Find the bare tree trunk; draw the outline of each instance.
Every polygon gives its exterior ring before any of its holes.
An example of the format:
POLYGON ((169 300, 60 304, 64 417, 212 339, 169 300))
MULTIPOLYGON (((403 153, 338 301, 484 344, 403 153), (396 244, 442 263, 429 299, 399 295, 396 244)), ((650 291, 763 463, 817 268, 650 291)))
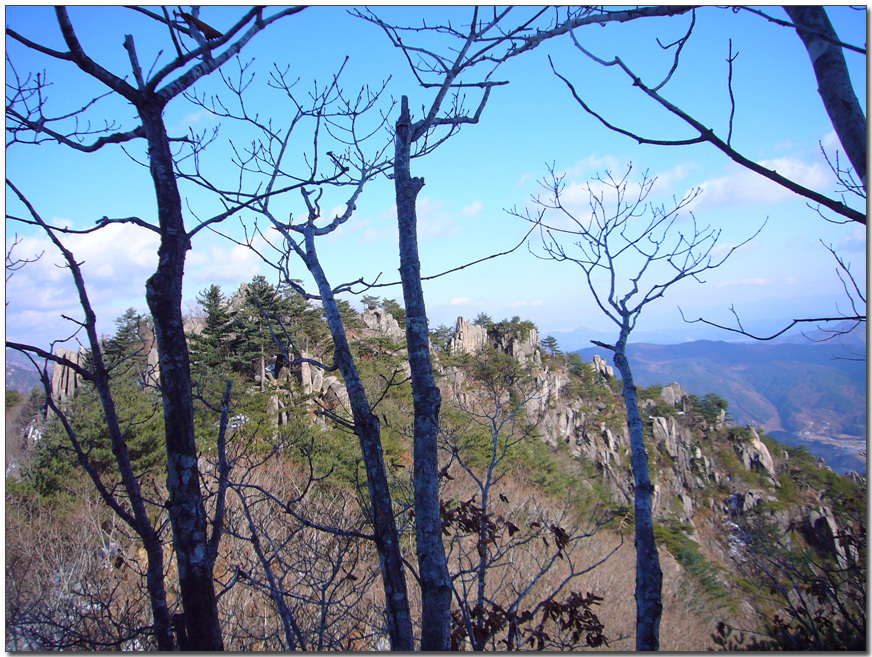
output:
MULTIPOLYGON (((93 481, 98 492, 110 508, 141 537, 147 556, 146 583, 152 610, 155 635, 159 651, 172 651, 174 647, 172 624, 167 603, 162 546, 160 536, 151 523, 121 428, 110 384, 110 376, 103 359, 101 344, 96 327, 96 316, 91 305, 79 265, 74 256, 45 224, 28 201, 10 181, 6 183, 29 209, 37 223, 42 227, 64 256, 73 277, 85 319, 83 324, 91 351, 91 369, 89 379, 93 384, 99 398, 110 439, 110 445, 132 513, 128 512, 102 483, 100 476, 92 467, 65 415, 53 400, 55 392, 46 372, 42 378, 47 404, 63 424, 81 464, 93 481)), ((38 348, 7 342, 7 348, 11 347, 23 352, 42 352, 38 348)), ((63 362, 55 362, 56 373, 63 362)))
POLYGON ((818 85, 818 90, 833 126, 854 169, 862 181, 863 189, 866 190, 866 157, 867 149, 866 120, 851 82, 842 48, 834 42, 839 39, 823 6, 785 6, 784 9, 797 27, 797 32, 810 56, 818 85))
POLYGON ((335 361, 343 375, 352 410, 354 430, 359 439, 367 476, 376 546, 379 554, 387 611, 391 649, 397 651, 414 651, 414 644, 408 595, 399 540, 382 451, 379 420, 372 411, 362 382, 356 367, 333 292, 317 258, 312 230, 306 232, 306 265, 317 284, 335 348, 335 361))
POLYGON ((141 104, 138 108, 149 146, 150 169, 156 191, 161 238, 157 271, 147 280, 146 297, 154 322, 159 358, 167 456, 168 510, 172 524, 188 649, 203 651, 223 651, 223 643, 213 583, 213 564, 207 542, 207 517, 200 487, 194 426, 189 357, 183 325, 181 302, 185 256, 191 244, 184 226, 180 196, 173 170, 173 161, 162 117, 163 104, 153 101, 141 104))
POLYGON ((451 588, 442 536, 442 527, 439 502, 438 463, 437 439, 441 396, 433 375, 429 344, 429 332, 421 279, 416 230, 416 198, 424 183, 423 178, 412 178, 410 170, 411 148, 411 122, 407 97, 403 95, 400 116, 396 128, 394 171, 399 231, 400 269, 407 318, 406 333, 414 400, 414 489, 417 550, 422 597, 422 626, 421 651, 445 651, 450 649, 450 622, 451 588))
POLYGON ((615 346, 614 362, 621 374, 623 382, 623 392, 629 425, 631 446, 631 456, 634 478, 635 540, 636 552, 636 606, 637 610, 636 633, 636 651, 659 650, 659 630, 662 607, 661 591, 662 587, 662 573, 653 531, 652 499, 653 489, 649 476, 648 459, 644 444, 643 426, 637 399, 636 389, 625 351, 630 330, 625 317, 619 340, 615 346))

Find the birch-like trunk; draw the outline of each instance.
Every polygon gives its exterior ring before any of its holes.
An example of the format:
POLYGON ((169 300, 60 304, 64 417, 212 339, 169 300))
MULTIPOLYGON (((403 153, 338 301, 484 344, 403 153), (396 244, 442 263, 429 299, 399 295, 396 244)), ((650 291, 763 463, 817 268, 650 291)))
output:
POLYGON ((182 286, 186 253, 191 245, 184 226, 180 196, 173 169, 173 162, 159 102, 145 102, 138 107, 149 148, 150 169, 156 193, 161 237, 158 268, 146 283, 146 298, 153 318, 159 358, 167 456, 168 507, 177 561, 187 649, 202 651, 223 651, 223 643, 213 582, 213 565, 207 545, 207 518, 200 486, 195 437, 189 357, 182 319, 182 286))
POLYGON ((644 443, 643 425, 638 405, 636 390, 626 353, 626 345, 630 330, 625 320, 618 342, 615 346, 614 362, 620 373, 623 381, 623 395, 627 413, 631 446, 631 457, 634 479, 635 540, 636 554, 636 651, 659 650, 659 630, 662 611, 662 573, 654 537, 652 505, 653 487, 650 480, 647 455, 644 443))
POLYGON ((422 600, 422 624, 421 651, 446 651, 450 649, 450 622, 451 588, 442 536, 442 526, 439 502, 438 461, 437 440, 441 395, 434 378, 429 347, 429 332, 421 279, 416 226, 416 198, 424 184, 423 178, 412 178, 410 170, 411 148, 411 122, 407 97, 402 96, 401 114, 396 126, 394 173, 399 231, 400 269, 407 320, 406 333, 414 401, 414 491, 417 550, 422 600))
POLYGON ((376 547, 378 551, 385 594, 388 625, 392 651, 414 651, 414 640, 404 568, 381 443, 379 420, 372 411, 351 351, 333 291, 317 258, 312 230, 306 232, 306 265, 318 287, 335 350, 335 361, 343 375, 352 411, 354 430, 359 439, 367 477, 376 547))
POLYGON ((797 32, 807 50, 811 60, 818 85, 818 90, 833 126, 847 155, 865 190, 866 186, 866 159, 867 147, 866 120, 850 79, 842 47, 837 45, 838 37, 823 6, 785 6, 784 10, 797 26, 797 32))

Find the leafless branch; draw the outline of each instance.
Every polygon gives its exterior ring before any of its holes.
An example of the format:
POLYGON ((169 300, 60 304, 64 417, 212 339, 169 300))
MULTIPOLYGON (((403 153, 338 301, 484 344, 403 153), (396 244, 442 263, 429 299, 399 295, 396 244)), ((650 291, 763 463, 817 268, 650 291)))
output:
POLYGON ((612 131, 630 137, 641 144, 680 146, 706 142, 711 144, 738 164, 775 182, 783 187, 815 202, 851 220, 866 225, 866 215, 838 201, 798 183, 749 159, 730 146, 729 141, 725 141, 718 137, 712 129, 706 127, 699 121, 669 101, 655 89, 649 87, 617 56, 609 61, 603 60, 585 49, 571 33, 574 44, 585 56, 606 67, 617 66, 632 80, 632 84, 665 109, 689 125, 698 133, 695 137, 684 139, 658 139, 646 137, 612 124, 587 104, 570 81, 558 72, 549 57, 554 74, 565 83, 575 99, 584 110, 612 131))
MULTIPOLYGON (((792 22, 776 18, 769 15, 758 9, 747 6, 732 7, 731 10, 736 12, 744 10, 765 18, 768 21, 786 27, 796 29, 797 25, 792 22)), ((814 31, 818 36, 838 46, 865 56, 867 51, 865 47, 856 46, 836 39, 832 39, 830 36, 819 31, 814 31)))

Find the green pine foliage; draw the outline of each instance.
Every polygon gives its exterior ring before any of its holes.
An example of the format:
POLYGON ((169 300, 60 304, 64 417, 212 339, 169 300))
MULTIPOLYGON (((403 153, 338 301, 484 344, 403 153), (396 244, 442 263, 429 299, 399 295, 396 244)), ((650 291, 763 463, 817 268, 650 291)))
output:
POLYGON ((195 371, 199 372, 212 368, 223 368, 229 365, 232 352, 232 345, 230 332, 231 318, 225 299, 219 286, 214 284, 199 293, 197 300, 205 315, 205 323, 201 331, 190 336, 189 348, 192 365, 195 371))
MULTIPOLYGON (((517 480, 554 504, 567 504, 576 517, 601 522, 614 518, 606 527, 632 532, 632 511, 616 502, 614 483, 603 477, 603 466, 583 456, 582 441, 599 435, 606 426, 619 440, 626 424, 619 380, 605 378, 577 354, 562 354, 555 339, 543 339, 543 370, 530 362, 525 366, 503 351, 509 338, 526 338, 536 325, 517 317, 496 322, 482 312, 474 322, 488 328, 491 345, 473 354, 448 354, 453 328, 443 324, 430 332, 436 374, 467 394, 464 404, 444 392, 440 417, 441 467, 450 460, 457 476, 456 461, 481 474, 494 465, 493 475, 517 480), (562 386, 547 404, 564 404, 587 423, 580 434, 554 444, 545 443, 537 418, 526 416, 525 400, 535 393, 545 368, 559 376, 562 386)), ((200 331, 189 336, 195 400, 197 449, 209 464, 216 461, 221 405, 228 380, 232 386, 227 435, 228 451, 241 478, 241 464, 276 462, 315 477, 312 490, 339 492, 368 509, 367 483, 358 439, 348 427, 315 415, 316 406, 305 396, 291 366, 278 357, 283 351, 293 358, 298 350, 329 365, 332 361, 332 342, 322 309, 289 288, 277 289, 260 276, 252 279, 243 298, 230 302, 217 284, 205 288, 197 298, 205 317, 200 331), (274 406, 277 398, 283 400, 281 426, 274 406), (269 376, 260 382, 261 361, 269 376)), ((653 479, 662 484, 680 465, 653 436, 649 415, 673 418, 678 426, 692 430, 707 461, 730 479, 708 480, 690 492, 697 525, 730 494, 751 488, 772 493, 749 514, 760 523, 774 513, 785 513, 800 504, 831 507, 840 524, 859 538, 864 526, 865 490, 825 468, 805 449, 786 446, 760 433, 777 465, 777 491, 761 473, 744 468, 737 451, 750 440, 750 429, 716 424, 729 405, 717 395, 689 396, 680 410, 660 400, 661 385, 638 389, 640 401, 645 402, 646 441, 653 479)), ((398 516, 409 519, 412 506, 413 397, 404 345, 382 337, 361 337, 359 315, 347 301, 338 302, 362 381, 381 425, 383 455, 398 516)), ((112 364, 111 385, 134 469, 148 495, 155 494, 166 476, 160 392, 144 376, 154 333, 148 316, 129 308, 116 321, 115 334, 102 340, 107 362, 112 364)), ((85 476, 61 423, 50 415, 20 484, 13 482, 7 492, 16 498, 50 502, 56 509, 71 503, 85 476)), ((743 590, 726 563, 716 564, 710 551, 688 537, 692 527, 671 516, 675 493, 662 501, 669 510, 654 526, 658 543, 669 551, 701 591, 700 601, 710 609, 732 610, 735 596, 753 594, 753 586, 743 590)), ((110 488, 117 483, 117 472, 98 398, 86 384, 66 406, 69 419, 92 464, 110 488)), ((768 628, 776 639, 758 644, 784 647, 798 635, 795 623, 788 627, 775 624, 768 628)), ((364 307, 385 309, 404 324, 403 308, 395 300, 364 296, 364 307)), ((631 480, 628 452, 618 444, 611 474, 631 480)), ((826 645, 855 645, 856 637, 839 625, 826 645)), ((703 457, 691 458, 692 475, 705 478, 703 457)), ((330 410, 349 423, 354 420, 340 403, 330 410)), ((28 400, 31 415, 37 415, 40 396, 35 392, 28 400)), ((808 547, 799 529, 788 537, 797 546, 808 547)), ((7 408, 22 400, 7 390, 7 408)))
MULTIPOLYGON (((141 477, 156 476, 165 470, 165 452, 163 448, 163 418, 159 393, 154 389, 145 385, 146 356, 144 336, 150 327, 146 318, 130 309, 116 320, 117 332, 112 338, 103 341, 107 357, 114 363, 110 382, 121 429, 136 474, 141 477)), ((50 413, 42 437, 38 443, 34 457, 24 472, 24 480, 38 495, 50 497, 68 489, 71 479, 80 479, 84 474, 66 431, 57 417, 50 413)), ((65 409, 70 424, 91 465, 110 484, 118 479, 117 468, 99 397, 93 388, 87 385, 82 387, 65 409)))

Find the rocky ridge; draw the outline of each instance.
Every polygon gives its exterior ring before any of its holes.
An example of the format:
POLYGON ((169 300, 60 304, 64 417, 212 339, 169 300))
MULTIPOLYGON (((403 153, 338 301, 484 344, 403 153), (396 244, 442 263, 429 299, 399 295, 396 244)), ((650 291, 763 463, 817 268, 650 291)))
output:
MULTIPOLYGON (((790 461, 787 452, 773 456, 755 428, 748 426, 729 433, 728 446, 741 472, 723 470, 711 438, 725 429, 726 412, 722 408, 711 425, 694 426, 687 415, 689 396, 677 382, 661 388, 658 399, 643 400, 640 404, 644 420, 650 423, 649 459, 657 463, 653 470, 655 520, 675 519, 690 526, 689 538, 698 541, 700 532, 720 534, 736 525, 734 521, 761 512, 784 534, 794 527, 821 544, 828 545, 843 561, 846 557, 836 538, 839 531, 831 509, 823 502, 820 491, 813 491, 808 502, 783 509, 776 494, 781 486, 779 479, 790 461), (675 410, 666 414, 654 414, 663 408, 675 410)), ((625 419, 607 418, 614 405, 577 398, 565 391, 570 380, 565 372, 543 363, 538 336, 532 331, 527 339, 491 340, 483 327, 475 326, 460 317, 449 347, 452 353, 474 354, 488 342, 532 369, 536 393, 526 402, 525 411, 535 422, 543 440, 551 444, 565 443, 575 455, 583 456, 595 465, 615 503, 633 506, 633 480, 629 457, 629 437, 625 419)), ((464 399, 464 380, 455 368, 445 368, 442 381, 443 395, 464 399)), ((592 367, 605 383, 614 379, 614 371, 601 356, 594 355, 592 367)), ((853 480, 865 482, 861 476, 851 472, 853 480)), ((820 461, 817 467, 827 467, 820 461)))
MULTIPOLYGON (((659 398, 640 401, 643 417, 650 425, 649 459, 653 462, 654 518, 663 521, 673 518, 692 527, 688 535, 695 539, 702 524, 730 531, 736 519, 764 509, 781 532, 798 526, 824 543, 835 546, 838 530, 831 510, 818 495, 811 502, 790 511, 776 505, 779 477, 789 459, 786 452, 773 456, 754 428, 746 427, 734 438, 729 438, 729 448, 742 472, 727 472, 718 467, 709 436, 724 427, 725 411, 709 426, 692 426, 686 415, 688 395, 677 382, 660 389, 659 398), (729 492, 720 496, 710 494, 712 490, 729 492)), ((537 331, 531 329, 526 336, 514 335, 491 336, 486 329, 459 317, 447 353, 474 355, 488 343, 514 358, 531 372, 535 392, 525 402, 525 413, 537 426, 542 440, 552 445, 566 444, 574 455, 583 457, 592 462, 615 503, 633 507, 633 480, 629 457, 629 436, 620 405, 612 401, 594 401, 568 393, 569 375, 561 368, 553 368, 544 360, 537 331)), ((301 392, 329 411, 344 414, 348 412, 348 397, 341 379, 304 360, 312 356, 302 352, 302 362, 279 370, 278 381, 271 370, 264 375, 275 391, 269 404, 279 426, 286 422, 285 407, 297 402, 282 383, 293 380, 301 392)), ((397 346, 391 353, 404 355, 405 332, 388 312, 376 307, 365 311, 361 318, 366 329, 357 329, 351 339, 386 338, 397 346)), ((461 367, 440 365, 440 354, 435 352, 435 363, 444 399, 453 398, 463 403, 471 390, 461 367)), ((74 394, 79 378, 67 368, 57 367, 54 372, 53 387, 60 400, 74 394)), ((595 355, 591 366, 605 387, 614 380, 613 368, 601 356, 595 355)), ((156 370, 156 354, 152 348, 148 360, 152 373, 156 370)), ((85 355, 81 352, 63 352, 78 362, 85 355)), ((408 361, 401 360, 401 369, 408 375, 408 361)), ((854 480, 865 483, 864 479, 852 472, 854 480)))

